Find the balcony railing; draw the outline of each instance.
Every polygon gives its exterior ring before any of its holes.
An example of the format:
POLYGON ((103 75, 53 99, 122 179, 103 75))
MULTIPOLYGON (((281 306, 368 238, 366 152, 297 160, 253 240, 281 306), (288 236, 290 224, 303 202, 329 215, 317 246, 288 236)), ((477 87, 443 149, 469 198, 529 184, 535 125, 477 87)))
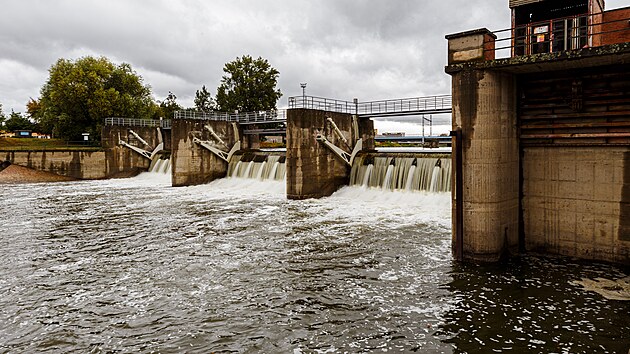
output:
POLYGON ((598 47, 603 45, 619 43, 618 38, 630 38, 630 28, 627 16, 621 19, 605 21, 606 14, 618 11, 623 14, 630 13, 630 8, 616 10, 594 14, 585 14, 530 23, 510 28, 492 32, 497 38, 488 37, 484 44, 484 52, 494 52, 494 57, 499 58, 567 51, 591 47, 598 47))

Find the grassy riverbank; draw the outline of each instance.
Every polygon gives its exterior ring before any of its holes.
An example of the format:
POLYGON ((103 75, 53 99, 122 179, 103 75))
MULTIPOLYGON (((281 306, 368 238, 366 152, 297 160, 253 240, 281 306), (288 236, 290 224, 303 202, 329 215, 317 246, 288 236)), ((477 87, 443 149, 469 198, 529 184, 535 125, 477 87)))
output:
POLYGON ((20 138, 0 138, 0 150, 5 151, 40 151, 63 150, 97 151, 101 150, 101 146, 93 146, 80 141, 75 142, 58 139, 20 138))

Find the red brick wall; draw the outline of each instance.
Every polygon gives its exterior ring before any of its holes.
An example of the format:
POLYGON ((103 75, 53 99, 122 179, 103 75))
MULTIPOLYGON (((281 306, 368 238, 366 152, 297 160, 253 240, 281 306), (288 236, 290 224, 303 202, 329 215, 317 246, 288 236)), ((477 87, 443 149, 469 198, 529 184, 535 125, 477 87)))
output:
POLYGON ((604 12, 603 17, 603 22, 601 26, 602 36, 602 45, 630 42, 630 7, 604 12))

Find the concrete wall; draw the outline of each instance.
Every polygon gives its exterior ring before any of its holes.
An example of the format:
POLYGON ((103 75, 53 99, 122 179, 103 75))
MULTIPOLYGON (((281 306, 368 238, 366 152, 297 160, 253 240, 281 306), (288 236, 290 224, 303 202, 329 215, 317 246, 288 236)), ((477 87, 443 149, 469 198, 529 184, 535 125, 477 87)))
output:
MULTIPOLYGON (((145 148, 134 136, 129 133, 129 129, 133 130, 154 147, 158 145, 157 128, 142 127, 104 126, 102 133, 103 151, 58 150, 46 151, 0 151, 0 156, 14 164, 39 170, 79 179, 97 179, 123 177, 130 177, 148 169, 150 165, 150 161, 128 148, 120 146, 117 142, 121 139, 135 146, 145 148)), ((166 131, 165 137, 170 141, 170 134, 166 131)))
POLYGON ((39 170, 79 179, 99 179, 108 177, 108 172, 105 165, 105 151, 2 151, 0 156, 4 156, 4 160, 10 161, 13 164, 39 170))
MULTIPOLYGON (((287 198, 292 199, 298 199, 317 198, 330 195, 342 186, 347 185, 349 181, 350 167, 325 146, 316 140, 317 134, 323 134, 330 141, 347 152, 351 152, 353 146, 348 146, 336 136, 327 120, 328 117, 332 118, 346 139, 354 144, 358 137, 353 137, 352 126, 352 116, 348 114, 335 113, 316 110, 300 109, 289 109, 287 115, 287 198)), ((373 121, 364 118, 360 123, 359 133, 363 142, 365 150, 374 149, 374 136, 373 121)))
MULTIPOLYGON (((497 261, 506 250, 516 252, 518 248, 519 224, 519 154, 516 123, 516 83, 513 75, 498 72, 479 70, 464 70, 453 74, 453 131, 461 127, 463 136, 462 145, 464 190, 462 202, 455 199, 455 188, 453 188, 453 232, 454 240, 457 230, 456 203, 463 202, 463 258, 486 261, 497 261)), ((458 161, 453 161, 455 167, 458 161)))
MULTIPOLYGON (((222 147, 223 150, 229 150, 236 141, 232 124, 224 121, 191 120, 181 119, 177 119, 172 121, 172 148, 171 152, 172 180, 173 186, 187 186, 208 183, 216 179, 222 178, 226 176, 228 164, 205 148, 193 142, 193 138, 196 137, 200 139, 215 142, 208 130, 204 129, 204 125, 210 125, 216 133, 221 137, 228 147, 222 147)), ((247 148, 247 144, 243 144, 243 148, 247 148)))
POLYGON ((627 263, 630 258, 630 147, 625 146, 595 147, 528 147, 523 150, 523 215, 526 250, 548 253, 553 253, 583 258, 627 263))

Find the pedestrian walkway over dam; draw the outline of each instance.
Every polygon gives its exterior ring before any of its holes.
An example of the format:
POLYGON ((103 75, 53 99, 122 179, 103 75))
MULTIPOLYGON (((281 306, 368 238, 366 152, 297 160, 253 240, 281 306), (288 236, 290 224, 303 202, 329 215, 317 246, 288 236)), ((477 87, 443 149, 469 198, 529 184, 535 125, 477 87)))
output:
MULTIPOLYGON (((452 102, 451 95, 436 95, 423 97, 406 98, 361 102, 357 100, 349 101, 312 96, 295 96, 289 98, 289 109, 308 109, 357 115, 362 118, 371 118, 420 115, 452 113, 452 102)), ((254 112, 230 112, 177 111, 174 115, 174 119, 212 120, 217 121, 236 122, 242 125, 284 123, 287 119, 287 109, 254 112)))
POLYGON ((353 102, 310 96, 289 97, 289 108, 296 108, 320 110, 341 113, 346 113, 356 115, 362 118, 372 118, 415 115, 437 114, 448 113, 452 113, 452 102, 451 95, 438 95, 434 96, 407 98, 401 98, 385 100, 361 102, 355 99, 353 102))

